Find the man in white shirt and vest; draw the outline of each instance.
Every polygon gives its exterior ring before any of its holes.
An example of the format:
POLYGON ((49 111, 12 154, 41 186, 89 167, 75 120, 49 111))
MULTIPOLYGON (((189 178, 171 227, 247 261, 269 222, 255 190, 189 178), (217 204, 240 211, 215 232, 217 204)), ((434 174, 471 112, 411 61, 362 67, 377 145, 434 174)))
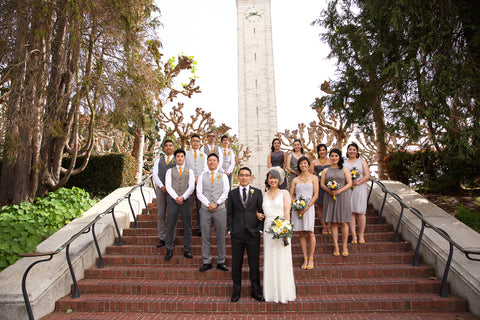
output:
POLYGON ((207 158, 208 171, 204 171, 200 176, 197 185, 197 195, 202 204, 201 209, 202 255, 202 265, 198 271, 206 271, 212 268, 211 247, 211 234, 212 222, 214 223, 217 242, 217 249, 218 253, 217 260, 217 269, 224 271, 230 271, 225 265, 226 254, 225 243, 226 226, 227 222, 226 200, 230 189, 228 179, 226 175, 219 171, 218 157, 215 153, 211 153, 207 158))
POLYGON ((175 160, 173 153, 175 147, 172 140, 165 140, 163 148, 165 155, 159 157, 155 162, 152 171, 153 175, 152 175, 155 185, 157 212, 158 216, 157 231, 159 242, 157 243, 157 247, 161 247, 165 246, 165 224, 167 205, 167 200, 168 194, 165 185, 165 179, 166 171, 176 165, 175 160))
POLYGON ((235 156, 233 150, 228 148, 229 141, 229 137, 227 135, 223 135, 221 138, 221 147, 219 151, 223 156, 223 160, 222 169, 223 171, 228 177, 230 189, 231 189, 232 185, 233 172, 235 167, 235 156))
POLYGON ((176 163, 175 167, 168 169, 166 173, 165 184, 169 196, 167 200, 167 229, 165 243, 167 251, 165 256, 165 260, 169 260, 172 258, 175 239, 176 226, 179 213, 181 216, 184 231, 183 233, 184 253, 184 257, 189 258, 194 258, 190 252, 192 240, 191 222, 192 206, 192 195, 195 185, 195 177, 189 168, 185 166, 185 151, 182 149, 177 149, 174 154, 176 163))
POLYGON ((208 143, 202 148, 204 152, 207 156, 211 154, 211 153, 215 153, 218 156, 219 160, 219 168, 222 168, 223 164, 223 154, 219 151, 220 147, 215 145, 216 137, 216 133, 213 131, 209 131, 207 134, 207 139, 208 143))
MULTIPOLYGON (((200 136, 194 133, 191 137, 190 144, 191 148, 186 153, 186 166, 190 168, 194 171, 195 179, 195 184, 197 184, 198 178, 203 171, 208 170, 207 161, 207 155, 200 148, 200 142, 201 144, 200 136)), ((198 236, 201 236, 200 225, 200 212, 201 202, 198 198, 194 189, 194 195, 196 207, 197 221, 196 227, 195 229, 198 236)))

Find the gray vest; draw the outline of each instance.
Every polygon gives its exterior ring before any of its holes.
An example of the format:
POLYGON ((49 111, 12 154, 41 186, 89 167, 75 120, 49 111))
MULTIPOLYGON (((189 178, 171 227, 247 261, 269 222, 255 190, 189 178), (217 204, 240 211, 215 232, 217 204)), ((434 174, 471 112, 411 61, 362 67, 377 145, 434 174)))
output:
MULTIPOLYGON (((210 151, 210 146, 208 144, 203 147, 203 149, 204 153, 208 156, 211 152, 210 151)), ((215 153, 218 157, 219 153, 219 150, 218 146, 214 146, 213 151, 213 153, 215 153)))
POLYGON ((177 194, 179 196, 183 195, 188 188, 189 177, 190 171, 184 165, 182 168, 182 175, 180 178, 179 173, 177 167, 171 169, 171 177, 172 187, 177 194))
MULTIPOLYGON (((223 173, 217 172, 214 176, 214 184, 211 183, 211 171, 205 171, 202 176, 202 187, 203 195, 208 199, 209 203, 217 203, 217 201, 220 197, 223 191, 223 173)), ((217 207, 219 208, 224 207, 226 203, 223 203, 217 207)))
POLYGON ((193 169, 196 178, 200 176, 204 169, 205 163, 205 158, 206 156, 199 148, 197 152, 197 157, 195 160, 194 153, 194 149, 187 151, 186 164, 186 166, 193 169))
POLYGON ((174 167, 176 164, 174 156, 172 154, 170 162, 167 166, 165 159, 165 156, 161 156, 159 160, 158 167, 158 176, 163 184, 165 184, 165 180, 166 172, 168 169, 174 167))
POLYGON ((227 156, 223 155, 223 160, 222 169, 225 171, 230 165, 233 157, 233 152, 234 151, 231 150, 227 151, 226 155, 227 156))

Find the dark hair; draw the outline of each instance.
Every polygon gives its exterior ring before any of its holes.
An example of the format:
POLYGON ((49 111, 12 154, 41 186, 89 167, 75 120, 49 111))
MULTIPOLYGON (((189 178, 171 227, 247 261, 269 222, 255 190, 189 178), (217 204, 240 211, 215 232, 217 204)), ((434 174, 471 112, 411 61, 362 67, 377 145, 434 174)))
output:
POLYGON ((359 152, 359 148, 357 144, 355 142, 351 142, 347 147, 347 158, 349 157, 348 154, 348 150, 350 146, 352 146, 356 148, 357 152, 356 158, 359 158, 360 154, 359 152))
POLYGON ((174 154, 175 158, 177 154, 182 153, 183 153, 184 157, 186 154, 185 150, 184 150, 180 148, 179 148, 175 150, 174 154))
POLYGON ((163 146, 167 145, 165 144, 168 143, 172 143, 172 145, 174 145, 173 141, 169 139, 168 139, 164 141, 163 146))
POLYGON ((281 142, 279 138, 275 138, 272 140, 271 147, 271 152, 275 152, 274 146, 273 145, 275 141, 279 141, 281 145, 281 142))
POLYGON ((220 141, 223 141, 225 139, 229 139, 229 136, 225 134, 225 135, 222 136, 220 141))
POLYGON ((207 132, 207 136, 212 133, 213 134, 216 136, 216 134, 214 130, 210 130, 207 132))
POLYGON ((193 134, 191 137, 191 139, 195 138, 195 137, 200 139, 201 140, 200 136, 197 134, 193 134))
POLYGON ((213 156, 217 158, 217 161, 219 161, 219 158, 217 154, 215 153, 211 153, 207 156, 207 160, 211 157, 213 156))
POLYGON ((324 147, 327 152, 328 150, 328 149, 326 145, 327 144, 318 144, 316 149, 317 151, 317 156, 318 158, 318 154, 321 148, 324 147))
POLYGON ((239 174, 241 172, 239 171, 245 170, 249 171, 250 175, 252 174, 251 170, 249 170, 251 169, 245 166, 243 167, 241 167, 238 171, 239 174))
POLYGON ((302 145, 301 140, 297 139, 295 139, 292 144, 292 146, 293 148, 293 144, 296 142, 299 142, 301 146, 300 152, 302 153, 300 154, 304 154, 304 151, 302 145))
POLYGON ((301 173, 301 171, 299 166, 302 161, 307 161, 307 162, 310 167, 310 161, 308 157, 303 156, 299 158, 297 162, 298 168, 301 173))
POLYGON ((335 148, 330 151, 329 155, 330 157, 332 153, 335 153, 339 155, 339 160, 338 165, 339 169, 343 169, 343 165, 344 161, 342 156, 342 152, 339 149, 335 148))
POLYGON ((269 190, 270 188, 270 187, 268 183, 268 179, 269 175, 273 175, 271 176, 279 181, 279 185, 281 183, 280 178, 281 178, 278 173, 274 170, 271 171, 266 174, 265 185, 269 190))

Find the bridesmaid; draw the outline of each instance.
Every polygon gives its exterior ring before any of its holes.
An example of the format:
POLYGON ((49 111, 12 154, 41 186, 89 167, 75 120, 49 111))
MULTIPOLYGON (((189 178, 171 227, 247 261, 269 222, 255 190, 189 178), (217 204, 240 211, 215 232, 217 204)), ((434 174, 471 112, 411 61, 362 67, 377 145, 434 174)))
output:
MULTIPOLYGON (((277 166, 281 168, 283 170, 285 170, 285 166, 287 161, 287 153, 280 151, 281 143, 279 138, 274 138, 272 142, 271 151, 272 152, 268 154, 267 159, 267 168, 271 168, 273 166, 277 166)), ((279 189, 287 189, 287 182, 285 178, 279 185, 279 189)))
POLYGON ((299 240, 302 253, 304 257, 304 262, 300 269, 314 269, 314 255, 316 243, 316 240, 314 232, 315 220, 315 212, 313 207, 318 195, 318 179, 309 172, 310 162, 307 157, 301 157, 298 161, 298 168, 300 173, 297 177, 293 179, 290 191, 290 196, 292 201, 297 200, 301 197, 305 198, 306 204, 304 210, 292 211, 293 232, 299 231, 300 235, 299 240), (310 252, 307 251, 309 246, 310 252))
POLYGON ((349 227, 348 223, 352 220, 350 199, 352 182, 350 171, 343 165, 343 159, 340 149, 331 149, 329 156, 331 163, 331 167, 326 169, 322 175, 321 180, 321 187, 325 192, 324 196, 323 209, 324 221, 331 224, 332 238, 334 246, 333 256, 339 256, 340 254, 338 245, 339 225, 341 225, 342 241, 342 256, 349 256, 347 241, 348 243, 348 235, 349 227), (340 188, 336 190, 329 189, 327 186, 328 180, 334 180, 338 183, 340 188))
POLYGON ((286 171, 289 172, 288 184, 288 188, 291 188, 292 183, 293 179, 299 175, 300 173, 298 169, 298 161, 301 157, 305 157, 305 154, 301 144, 301 140, 297 139, 293 141, 293 152, 289 154, 287 158, 287 162, 285 168, 286 171))
POLYGON ((358 239, 358 243, 363 244, 365 243, 365 239, 364 235, 366 223, 366 212, 368 193, 367 187, 365 183, 369 181, 370 175, 369 167, 367 163, 364 159, 359 158, 360 156, 357 143, 352 142, 347 147, 347 159, 344 165, 349 169, 350 173, 354 167, 359 175, 357 179, 353 179, 352 183, 353 187, 351 199, 352 221, 350 224, 350 231, 352 235, 352 244, 356 244, 358 239), (357 240, 356 227, 357 222, 359 231, 357 240))
MULTIPOLYGON (((325 169, 331 166, 330 160, 327 156, 327 146, 324 144, 318 144, 317 147, 317 153, 318 159, 313 160, 310 167, 310 173, 316 175, 318 178, 318 182, 320 186, 321 179, 321 172, 325 169)), ((331 231, 329 225, 328 228, 323 220, 323 204, 324 190, 319 187, 319 194, 316 202, 315 203, 315 211, 318 218, 322 226, 322 234, 331 234, 331 231)))

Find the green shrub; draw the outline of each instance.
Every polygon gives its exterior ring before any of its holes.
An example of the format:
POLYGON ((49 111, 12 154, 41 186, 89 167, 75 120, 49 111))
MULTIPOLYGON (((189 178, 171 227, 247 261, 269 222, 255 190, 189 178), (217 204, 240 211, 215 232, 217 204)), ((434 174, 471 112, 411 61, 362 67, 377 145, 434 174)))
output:
POLYGON ((456 218, 458 219, 473 229, 478 232, 480 232, 480 212, 475 212, 466 207, 462 204, 460 204, 455 213, 456 218))
POLYGON ((3 207, 0 212, 0 227, 2 231, 0 234, 0 271, 19 259, 18 254, 34 251, 39 243, 75 218, 80 216, 94 204, 94 201, 90 199, 89 194, 83 190, 75 187, 71 189, 62 188, 54 192, 49 193, 45 198, 37 198, 34 203, 24 202, 18 205, 8 206, 3 207))
MULTIPOLYGON (((84 171, 76 175, 70 177, 65 187, 70 188, 74 186, 84 189, 94 196, 99 197, 103 197, 109 194, 118 188, 123 187, 131 186, 135 185, 135 178, 134 174, 135 168, 135 160, 130 154, 121 153, 98 156, 91 156, 87 166, 84 171)), ((78 157, 76 163, 76 167, 82 166, 84 159, 83 157, 78 157)), ((68 167, 71 160, 70 158, 64 158, 62 165, 64 167, 68 167)))

